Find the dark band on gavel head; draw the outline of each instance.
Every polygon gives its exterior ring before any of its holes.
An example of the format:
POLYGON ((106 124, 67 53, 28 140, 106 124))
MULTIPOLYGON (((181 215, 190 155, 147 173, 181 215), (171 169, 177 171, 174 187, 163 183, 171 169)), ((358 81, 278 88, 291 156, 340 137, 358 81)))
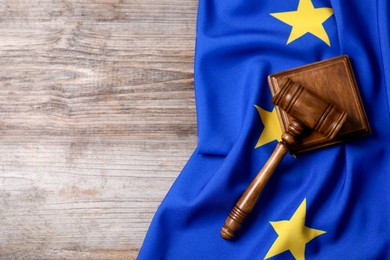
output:
POLYGON ((295 119, 310 129, 323 134, 326 138, 331 139, 335 137, 341 128, 347 117, 347 113, 343 111, 339 111, 334 105, 326 101, 314 93, 306 89, 299 84, 289 79, 288 79, 279 92, 272 98, 272 104, 279 107, 295 119))

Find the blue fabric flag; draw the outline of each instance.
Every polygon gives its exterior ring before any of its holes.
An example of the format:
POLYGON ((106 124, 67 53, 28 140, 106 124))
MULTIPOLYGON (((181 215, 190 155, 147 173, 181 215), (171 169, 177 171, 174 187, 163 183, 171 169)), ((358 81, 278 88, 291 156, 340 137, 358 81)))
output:
POLYGON ((195 87, 198 123, 198 146, 156 213, 139 254, 138 259, 376 259, 390 259, 390 112, 389 108, 390 88, 390 2, 386 0, 246 0, 199 0, 195 62, 195 87), (280 129, 276 122, 267 80, 270 74, 341 55, 349 55, 371 128, 371 135, 344 143, 300 154, 296 158, 286 155, 264 190, 256 207, 245 224, 238 239, 229 242, 221 238, 220 230, 231 209, 271 154, 280 135, 280 129))

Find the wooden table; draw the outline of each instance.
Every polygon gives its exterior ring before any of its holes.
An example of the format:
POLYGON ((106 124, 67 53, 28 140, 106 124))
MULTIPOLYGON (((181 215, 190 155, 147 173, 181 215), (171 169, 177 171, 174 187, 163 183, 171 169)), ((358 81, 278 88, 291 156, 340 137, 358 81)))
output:
POLYGON ((158 206, 196 146, 196 126, 193 84, 193 62, 197 0, 117 0, 34 1, 26 0, 10 1, 0 0, 0 259, 135 259, 151 220, 158 206))

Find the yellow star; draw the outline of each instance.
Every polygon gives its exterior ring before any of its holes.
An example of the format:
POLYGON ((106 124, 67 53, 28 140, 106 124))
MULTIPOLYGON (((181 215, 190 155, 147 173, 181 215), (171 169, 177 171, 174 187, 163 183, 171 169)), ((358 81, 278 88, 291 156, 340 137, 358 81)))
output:
POLYGON ((275 13, 271 13, 272 16, 293 27, 289 37, 287 43, 288 44, 302 36, 307 33, 310 33, 317 37, 323 41, 330 47, 330 41, 328 36, 322 24, 331 16, 333 15, 333 8, 314 8, 313 3, 309 0, 300 0, 298 5, 298 9, 294 11, 275 13))
POLYGON ((277 239, 276 239, 265 257, 267 259, 286 251, 289 250, 293 256, 297 259, 305 259, 304 255, 305 251, 305 247, 307 243, 316 237, 327 232, 321 230, 305 227, 306 209, 306 197, 291 218, 290 220, 285 220, 274 222, 270 222, 274 229, 278 235, 277 239))
POLYGON ((277 113, 275 108, 274 108, 271 113, 255 105, 256 109, 257 109, 263 123, 264 127, 264 128, 256 145, 255 148, 257 148, 270 142, 275 141, 273 140, 281 141, 282 130, 278 119, 277 113))

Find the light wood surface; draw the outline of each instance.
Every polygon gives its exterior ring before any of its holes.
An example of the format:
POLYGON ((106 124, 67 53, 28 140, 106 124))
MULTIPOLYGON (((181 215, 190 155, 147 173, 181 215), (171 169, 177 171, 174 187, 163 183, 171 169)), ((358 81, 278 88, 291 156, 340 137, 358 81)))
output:
POLYGON ((126 1, 100 0, 55 1, 47 0, 32 1, 28 0, 7 1, 0 0, 0 259, 135 259, 150 222, 158 206, 196 146, 196 124, 193 85, 193 62, 197 0, 130 0, 126 1))

